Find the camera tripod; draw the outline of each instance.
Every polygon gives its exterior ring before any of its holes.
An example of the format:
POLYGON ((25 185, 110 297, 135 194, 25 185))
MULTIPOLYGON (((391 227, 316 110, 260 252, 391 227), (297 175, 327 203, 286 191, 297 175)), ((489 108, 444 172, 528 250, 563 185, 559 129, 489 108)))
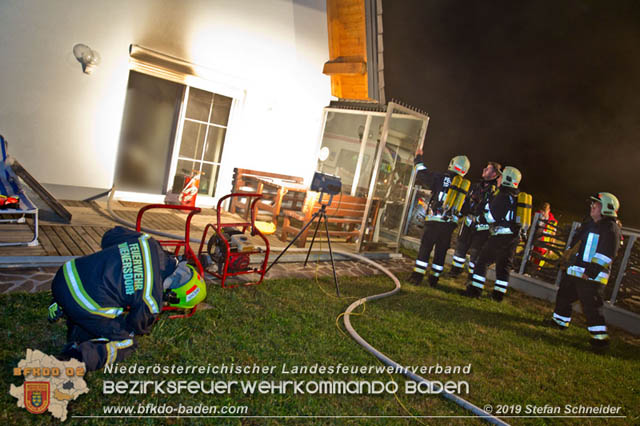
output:
MULTIPOLYGON (((333 199, 333 194, 331 194, 328 203, 322 203, 320 208, 310 219, 269 266, 266 271, 265 274, 272 268, 285 253, 316 219, 318 219, 312 239, 308 249, 304 264, 305 268, 306 267, 321 222, 325 221, 324 224, 329 251, 332 267, 334 281, 338 297, 340 297, 339 289, 331 243, 329 232, 326 209, 331 203, 333 199)), ((322 191, 318 200, 322 201, 324 193, 322 191)))

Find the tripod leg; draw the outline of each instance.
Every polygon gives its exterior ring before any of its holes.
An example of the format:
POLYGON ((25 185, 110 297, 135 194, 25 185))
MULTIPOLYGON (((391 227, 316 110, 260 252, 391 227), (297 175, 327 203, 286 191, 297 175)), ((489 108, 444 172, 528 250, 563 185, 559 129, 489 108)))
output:
POLYGON ((312 248, 315 241, 316 236, 322 220, 323 215, 321 214, 320 213, 319 218, 319 219, 316 225, 312 240, 309 246, 306 258, 303 266, 306 267, 312 248))
POLYGON ((340 295, 337 277, 336 273, 335 266, 331 244, 328 225, 328 221, 325 212, 320 218, 320 220, 324 220, 325 227, 328 244, 333 273, 334 281, 336 288, 337 296, 340 297, 340 295))
POLYGON ((304 226, 292 240, 285 248, 276 258, 269 266, 265 272, 265 275, 278 261, 285 253, 295 242, 306 229, 312 224, 316 217, 318 217, 320 213, 320 210, 313 215, 308 223, 304 225, 304 226))

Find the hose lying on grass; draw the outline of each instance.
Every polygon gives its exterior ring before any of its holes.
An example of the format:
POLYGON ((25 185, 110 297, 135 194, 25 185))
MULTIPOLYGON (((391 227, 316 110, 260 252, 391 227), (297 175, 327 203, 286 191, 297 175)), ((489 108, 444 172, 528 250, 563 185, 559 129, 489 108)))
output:
MULTIPOLYGON (((351 325, 350 318, 350 314, 359 306, 367 302, 376 300, 391 296, 400 291, 401 285, 397 277, 389 270, 383 266, 363 256, 352 253, 337 250, 333 250, 333 252, 368 264, 376 268, 391 278, 396 287, 390 291, 362 298, 354 302, 348 307, 344 313, 344 321, 346 329, 356 342, 386 365, 392 367, 397 371, 401 371, 406 377, 419 383, 424 383, 444 397, 465 409, 493 424, 507 426, 508 424, 471 403, 460 397, 448 392, 443 389, 436 389, 433 384, 419 375, 415 374, 386 356, 373 347, 358 334, 351 325)), ((116 222, 135 229, 135 224, 127 221, 117 216, 112 210, 110 204, 116 189, 112 187, 107 203, 107 210, 116 222)), ((151 233, 173 239, 181 239, 183 237, 147 228, 141 228, 142 231, 151 233)), ((190 238, 190 242, 199 244, 201 241, 195 238, 190 238)), ((295 252, 307 252, 307 249, 289 249, 295 252)), ((270 251, 277 251, 273 246, 270 251)))
POLYGON ((462 398, 459 397, 442 389, 434 389, 433 384, 419 375, 415 374, 386 356, 372 346, 360 336, 353 328, 350 322, 350 313, 359 306, 369 301, 380 299, 390 296, 400 291, 401 285, 398 279, 393 273, 383 266, 363 256, 344 252, 337 252, 341 254, 369 264, 378 269, 391 278, 395 284, 395 288, 391 291, 362 298, 352 303, 346 310, 344 314, 344 320, 345 326, 350 335, 366 350, 388 366, 392 367, 397 371, 402 371, 403 375, 419 383, 424 383, 447 399, 467 410, 491 423, 499 425, 508 425, 508 424, 462 398))

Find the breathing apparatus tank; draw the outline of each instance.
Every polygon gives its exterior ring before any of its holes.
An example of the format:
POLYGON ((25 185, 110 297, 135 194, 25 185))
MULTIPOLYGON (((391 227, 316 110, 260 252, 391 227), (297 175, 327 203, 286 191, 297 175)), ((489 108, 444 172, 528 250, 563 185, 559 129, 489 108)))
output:
POLYGON ((532 196, 529 194, 524 192, 520 192, 517 199, 516 218, 516 223, 522 227, 522 229, 526 230, 530 227, 531 223, 532 209, 532 196))
POLYGON ((460 175, 456 175, 453 179, 447 193, 443 205, 444 212, 449 212, 456 215, 459 214, 463 205, 470 187, 471 183, 469 180, 464 178, 460 175))

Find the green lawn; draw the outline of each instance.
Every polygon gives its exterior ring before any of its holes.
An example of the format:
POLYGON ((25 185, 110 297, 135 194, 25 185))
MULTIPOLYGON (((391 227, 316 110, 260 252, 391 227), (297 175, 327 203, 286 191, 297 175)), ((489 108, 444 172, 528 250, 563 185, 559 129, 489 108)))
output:
MULTIPOLYGON (((276 366, 272 374, 109 375, 102 372, 91 373, 85 378, 91 391, 70 403, 68 424, 100 424, 131 423, 131 419, 85 419, 72 416, 103 416, 103 407, 110 405, 167 404, 246 405, 250 416, 435 416, 464 416, 468 413, 438 395, 405 395, 403 376, 392 375, 400 390, 397 394, 357 395, 306 394, 247 394, 235 389, 231 394, 129 395, 102 394, 103 382, 113 380, 279 381, 361 380, 391 382, 389 374, 284 374, 281 365, 372 366, 382 365, 336 327, 336 319, 354 299, 389 290, 393 285, 387 277, 342 278, 341 283, 342 298, 336 299, 332 280, 274 280, 255 287, 228 290, 210 285, 207 301, 214 308, 200 311, 190 319, 161 320, 150 336, 139 338, 140 349, 123 364, 153 366, 226 364, 276 366)), ((404 284, 400 294, 367 304, 363 315, 352 316, 352 324, 362 337, 397 362, 409 366, 471 366, 471 374, 423 374, 430 380, 468 382, 469 394, 460 396, 483 408, 486 404, 520 406, 523 413, 526 406, 603 405, 621 406, 626 419, 504 419, 513 424, 638 424, 640 420, 640 339, 613 329, 611 350, 605 356, 591 352, 582 316, 577 314, 571 329, 565 332, 545 328, 540 321, 552 312, 552 306, 512 291, 500 305, 486 297, 473 301, 456 294, 464 283, 444 280, 440 289, 404 284)), ((45 320, 50 294, 17 294, 0 297, 3 306, 1 356, 6 367, 1 371, 0 416, 1 424, 30 424, 51 423, 51 415, 33 415, 17 407, 8 392, 10 383, 21 385, 21 378, 12 376, 12 369, 29 348, 55 355, 65 342, 65 324, 50 325, 45 320)), ((240 424, 336 423, 417 424, 413 419, 353 419, 217 418, 205 422, 240 424)), ((423 424, 483 424, 478 420, 466 418, 423 419, 423 424)), ((144 419, 144 423, 173 424, 192 423, 193 419, 144 419)))

